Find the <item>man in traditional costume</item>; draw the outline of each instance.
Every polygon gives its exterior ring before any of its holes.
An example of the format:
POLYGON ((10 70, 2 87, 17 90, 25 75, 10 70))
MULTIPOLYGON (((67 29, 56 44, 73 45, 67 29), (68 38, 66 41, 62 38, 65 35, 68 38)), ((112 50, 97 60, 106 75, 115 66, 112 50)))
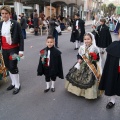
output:
POLYGON ((77 14, 79 13, 75 14, 75 19, 73 23, 73 27, 70 41, 72 42, 76 42, 76 46, 74 50, 77 50, 79 47, 79 42, 83 42, 83 37, 85 33, 85 23, 80 17, 79 19, 79 14, 77 14))
MULTIPOLYGON (((99 86, 100 91, 101 90, 104 90, 105 91, 105 95, 108 96, 109 96, 109 101, 107 105, 106 106, 107 110, 108 109, 114 108, 113 107, 115 104, 115 98, 116 94, 118 96, 120 96, 120 41, 115 41, 109 46, 108 47, 106 51, 107 51, 107 56, 105 64, 103 71, 103 72, 99 86)), ((120 29, 119 31, 119 40, 120 38, 120 29)))
POLYGON ((2 49, 3 58, 5 63, 5 65, 9 72, 10 77, 12 81, 12 83, 7 89, 8 91, 14 89, 13 92, 13 94, 15 94, 19 93, 21 85, 20 87, 20 85, 18 69, 17 64, 17 59, 13 60, 10 59, 10 56, 14 55, 12 54, 17 54, 21 57, 23 56, 24 44, 23 36, 22 35, 22 31, 20 25, 16 21, 12 20, 10 20, 11 9, 10 6, 5 5, 0 8, 1 15, 3 20, 4 21, 0 22, 0 43, 1 43, 0 45, 2 49))

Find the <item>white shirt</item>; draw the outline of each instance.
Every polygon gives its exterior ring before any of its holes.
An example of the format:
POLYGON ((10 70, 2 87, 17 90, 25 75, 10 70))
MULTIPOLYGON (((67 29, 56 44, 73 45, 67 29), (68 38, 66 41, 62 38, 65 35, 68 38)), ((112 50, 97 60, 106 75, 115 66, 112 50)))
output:
POLYGON ((10 46, 12 43, 10 30, 11 22, 9 19, 8 21, 4 22, 6 21, 3 22, 1 34, 2 36, 6 37, 6 41, 10 46))
MULTIPOLYGON (((5 22, 4 20, 2 27, 1 34, 1 35, 5 37, 6 38, 6 42, 10 45, 12 44, 11 35, 10 31, 12 23, 11 25, 11 23, 10 18, 9 20, 5 22)), ((19 51, 19 54, 23 54, 23 51, 19 51)))
POLYGON ((78 25, 79 21, 78 19, 76 22, 76 29, 80 28, 79 27, 78 25))
POLYGON ((47 54, 48 62, 48 67, 50 64, 50 50, 48 50, 48 56, 47 54))

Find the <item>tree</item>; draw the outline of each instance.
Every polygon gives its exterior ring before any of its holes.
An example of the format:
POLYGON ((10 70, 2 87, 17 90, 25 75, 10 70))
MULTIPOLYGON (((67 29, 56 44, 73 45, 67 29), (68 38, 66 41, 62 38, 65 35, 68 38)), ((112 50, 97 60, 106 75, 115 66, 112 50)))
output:
POLYGON ((106 4, 103 4, 101 7, 101 9, 104 13, 106 16, 108 12, 108 8, 106 4))
POLYGON ((109 9, 108 13, 109 11, 109 15, 112 15, 114 12, 116 8, 116 6, 112 3, 111 2, 108 6, 108 11, 109 9))

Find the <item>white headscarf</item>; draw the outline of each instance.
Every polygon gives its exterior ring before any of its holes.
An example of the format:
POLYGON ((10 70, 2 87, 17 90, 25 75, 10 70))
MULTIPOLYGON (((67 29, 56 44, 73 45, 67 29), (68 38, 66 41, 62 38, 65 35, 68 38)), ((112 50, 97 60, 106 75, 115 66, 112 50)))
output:
POLYGON ((92 38, 92 45, 96 47, 98 51, 100 59, 97 63, 100 68, 100 72, 102 75, 102 71, 101 60, 101 56, 99 48, 96 46, 96 41, 94 36, 91 32, 87 32, 87 34, 90 34, 92 38))
POLYGON ((98 50, 99 51, 98 47, 96 45, 96 41, 94 36, 91 32, 87 32, 87 34, 90 34, 92 38, 92 45, 94 45, 98 50))

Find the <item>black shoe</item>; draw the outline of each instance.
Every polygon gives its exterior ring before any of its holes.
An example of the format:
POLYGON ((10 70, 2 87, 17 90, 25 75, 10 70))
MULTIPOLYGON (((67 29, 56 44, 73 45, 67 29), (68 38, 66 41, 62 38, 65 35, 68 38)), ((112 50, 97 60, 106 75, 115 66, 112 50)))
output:
POLYGON ((7 88, 7 91, 14 89, 15 86, 11 85, 7 88))
POLYGON ((55 88, 51 88, 51 91, 54 92, 55 92, 55 88))
POLYGON ((49 88, 50 89, 46 89, 45 88, 44 93, 46 93, 51 89, 49 88))
POLYGON ((18 93, 19 93, 19 92, 21 88, 20 86, 19 88, 15 88, 13 91, 13 93, 14 95, 18 93))
POLYGON ((78 48, 73 49, 76 50, 78 50, 78 48))
POLYGON ((114 107, 115 103, 114 104, 111 102, 109 102, 106 106, 107 109, 110 109, 114 107))

